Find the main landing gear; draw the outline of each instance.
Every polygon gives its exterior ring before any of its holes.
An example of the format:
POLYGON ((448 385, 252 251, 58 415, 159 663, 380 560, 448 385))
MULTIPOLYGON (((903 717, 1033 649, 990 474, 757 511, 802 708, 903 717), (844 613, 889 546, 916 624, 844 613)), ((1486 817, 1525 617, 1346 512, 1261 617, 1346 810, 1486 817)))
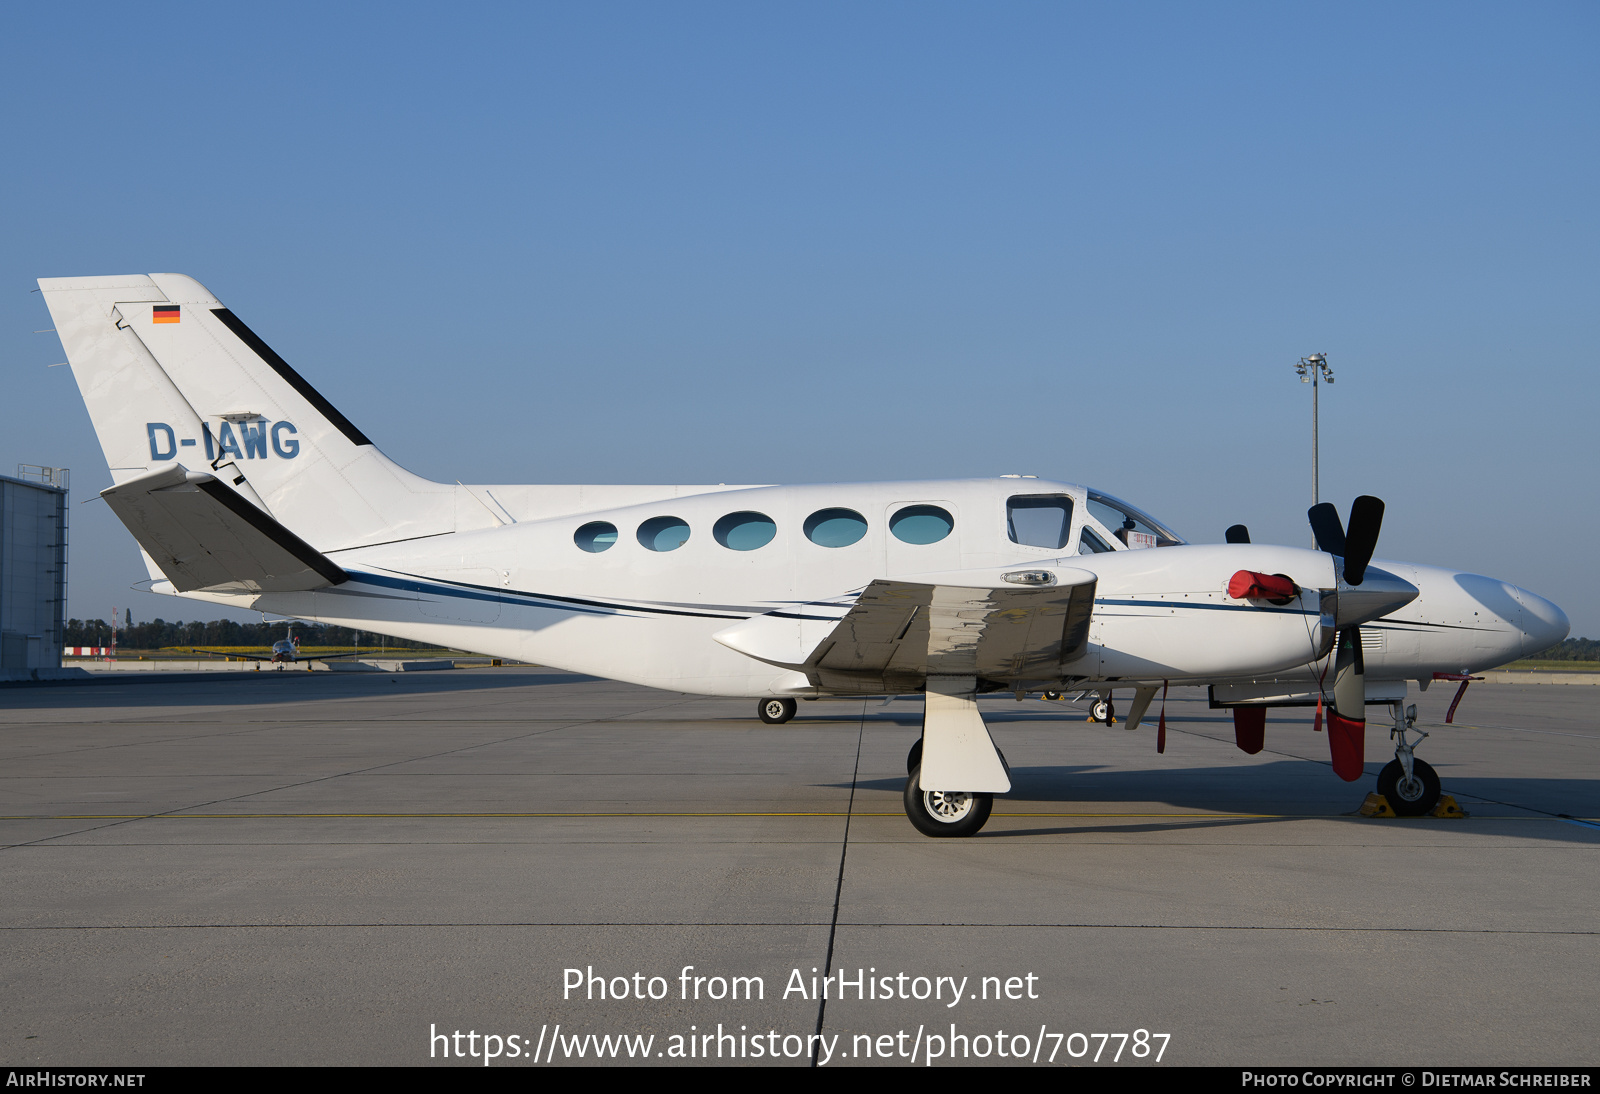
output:
MULTIPOLYGON (((906 767, 908 774, 915 772, 920 765, 923 751, 923 739, 919 738, 908 751, 906 762, 906 767)), ((1002 750, 996 749, 996 753, 999 757, 1003 766, 1009 775, 1009 765, 1002 750)))
POLYGON ((1377 792, 1383 796, 1398 816, 1422 816, 1434 809, 1441 796, 1441 785, 1439 777, 1430 765, 1414 756, 1414 749, 1429 734, 1415 728, 1416 706, 1406 707, 1403 702, 1391 703, 1396 723, 1391 730, 1391 739, 1396 741, 1396 757, 1381 770, 1377 780, 1377 792), (1419 734, 1414 742, 1409 739, 1407 733, 1419 734))
POLYGON ((761 701, 758 708, 759 717, 764 724, 784 724, 793 718, 797 709, 797 701, 792 698, 769 698, 761 701))
POLYGON ((933 674, 926 681, 923 732, 906 757, 908 775, 903 792, 903 805, 908 818, 920 833, 934 838, 968 837, 977 833, 991 817, 994 795, 1010 792, 1012 783, 1006 761, 994 744, 978 708, 976 675, 933 674))

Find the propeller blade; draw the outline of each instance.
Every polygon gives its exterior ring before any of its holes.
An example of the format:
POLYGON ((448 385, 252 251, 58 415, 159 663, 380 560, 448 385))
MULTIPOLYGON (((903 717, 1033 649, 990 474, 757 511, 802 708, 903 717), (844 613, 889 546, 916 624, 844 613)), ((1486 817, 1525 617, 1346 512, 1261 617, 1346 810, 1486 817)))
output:
POLYGON ((1235 706, 1233 710, 1233 715, 1237 747, 1243 752, 1253 755, 1261 752, 1264 746, 1264 730, 1267 708, 1263 706, 1235 706))
POLYGON ((1248 528, 1242 524, 1237 524, 1228 528, 1225 533, 1225 541, 1230 544, 1247 544, 1251 542, 1248 528))
POLYGON ((1330 503, 1320 503, 1308 509, 1308 517, 1319 548, 1328 553, 1343 557, 1346 551, 1346 539, 1345 532, 1335 507, 1330 503))
POLYGON ((1349 530, 1346 539, 1344 574, 1347 583, 1354 586, 1362 585, 1368 564, 1376 547, 1385 507, 1383 501, 1373 496, 1363 495, 1354 500, 1350 512, 1349 530))
POLYGON ((1339 631, 1335 659, 1331 706, 1328 712, 1328 736, 1333 767, 1336 774, 1346 781, 1355 781, 1364 775, 1365 698, 1364 667, 1359 627, 1347 627, 1339 631))

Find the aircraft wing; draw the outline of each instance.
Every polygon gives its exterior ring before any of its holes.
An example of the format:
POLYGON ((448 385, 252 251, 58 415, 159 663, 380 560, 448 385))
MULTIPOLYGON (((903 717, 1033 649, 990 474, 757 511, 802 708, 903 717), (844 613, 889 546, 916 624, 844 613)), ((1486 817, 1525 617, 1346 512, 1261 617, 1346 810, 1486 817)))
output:
POLYGON ((207 589, 270 592, 311 590, 347 581, 343 570, 258 507, 209 474, 191 472, 178 464, 101 491, 103 497, 179 593, 207 589))
MULTIPOLYGON (((243 652, 221 653, 210 650, 182 648, 176 648, 178 652, 183 652, 212 657, 219 657, 230 660, 235 659, 243 659, 262 662, 274 662, 276 655, 243 652)), ((314 655, 296 653, 291 663, 301 663, 331 660, 354 657, 376 657, 377 651, 369 651, 314 655)))
MULTIPOLYGON (((222 653, 211 650, 184 648, 173 648, 178 652, 192 653, 209 657, 219 657, 230 660, 235 659, 243 659, 262 662, 274 662, 276 654, 260 654, 245 652, 222 653)), ((374 657, 378 652, 374 650, 367 651, 317 655, 295 654, 292 663, 302 663, 354 657, 374 657)))
POLYGON ((226 660, 243 659, 252 661, 271 662, 272 656, 249 653, 221 653, 209 650, 174 647, 173 652, 188 653, 206 657, 221 658, 226 660))
POLYGON ((928 675, 972 676, 1013 687, 1057 685, 1067 672, 1066 666, 1086 652, 1096 579, 1085 571, 1080 582, 1044 587, 969 587, 884 579, 874 580, 839 619, 800 611, 780 611, 741 622, 714 635, 719 642, 762 661, 804 671, 815 687, 871 686, 890 692, 920 689, 928 675))

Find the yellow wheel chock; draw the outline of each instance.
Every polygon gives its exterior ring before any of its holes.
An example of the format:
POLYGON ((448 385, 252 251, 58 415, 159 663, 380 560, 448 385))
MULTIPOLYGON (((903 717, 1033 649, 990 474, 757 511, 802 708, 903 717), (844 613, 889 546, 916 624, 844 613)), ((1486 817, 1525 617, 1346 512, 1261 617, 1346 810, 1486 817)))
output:
MULTIPOLYGON (((1368 794, 1358 812, 1360 816, 1372 818, 1394 818, 1398 816, 1384 795, 1374 792, 1368 794)), ((1458 819, 1468 816, 1451 795, 1441 795, 1438 803, 1427 815, 1432 817, 1446 819, 1458 819)))
POLYGON ((1360 816, 1378 818, 1393 818, 1397 816, 1386 797, 1376 792, 1368 793, 1358 812, 1360 816))

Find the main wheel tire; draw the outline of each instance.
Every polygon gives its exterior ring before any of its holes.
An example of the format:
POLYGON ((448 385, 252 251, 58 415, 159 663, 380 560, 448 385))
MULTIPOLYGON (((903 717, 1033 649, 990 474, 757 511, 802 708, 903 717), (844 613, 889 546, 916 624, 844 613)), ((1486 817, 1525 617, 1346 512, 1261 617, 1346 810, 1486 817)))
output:
POLYGON ((1042 698, 1048 701, 1059 701, 1062 697, 1062 693, 1058 691, 1047 690, 1042 693, 1042 698))
POLYGON ((796 715, 797 703, 794 698, 769 698, 761 701, 758 710, 761 721, 767 724, 782 724, 787 722, 796 715))
POLYGON ((913 826, 922 834, 932 837, 966 837, 976 834, 989 819, 993 804, 993 794, 944 791, 924 791, 919 787, 920 765, 910 772, 903 795, 905 811, 913 826))
POLYGON ((1413 758, 1413 779, 1408 782, 1405 778, 1403 766, 1398 759, 1390 761, 1381 771, 1377 780, 1377 790, 1388 802, 1398 816, 1419 816, 1427 814, 1437 805, 1441 795, 1441 782, 1433 768, 1422 760, 1413 758))
POLYGON ((1105 699, 1101 699, 1094 702, 1091 708, 1091 720, 1103 724, 1108 722, 1114 715, 1114 709, 1110 701, 1105 699))

